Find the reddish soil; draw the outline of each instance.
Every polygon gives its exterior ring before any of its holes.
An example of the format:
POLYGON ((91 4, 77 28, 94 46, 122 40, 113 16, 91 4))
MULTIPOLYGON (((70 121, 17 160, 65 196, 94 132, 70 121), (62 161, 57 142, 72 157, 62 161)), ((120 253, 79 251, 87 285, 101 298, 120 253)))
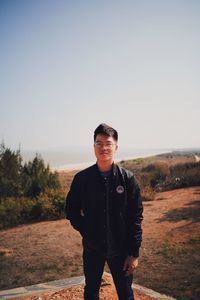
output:
MULTIPOLYGON (((200 220, 199 216, 200 198, 200 187, 181 189, 157 194, 155 201, 144 203, 144 224, 143 222, 144 235, 139 266, 134 275, 136 283, 153 289, 162 293, 168 294, 182 300, 195 300, 200 299, 200 290, 199 286, 200 270, 200 220)), ((73 276, 82 275, 81 242, 79 234, 72 229, 68 221, 64 220, 58 220, 20 226, 10 229, 0 231, 0 288, 4 289, 44 282, 57 279, 66 278, 73 276)), ((74 294, 74 288, 67 291, 65 290, 56 293, 64 293, 65 297, 69 293, 74 294)), ((77 293, 82 293, 82 287, 78 287, 77 293)), ((71 295, 71 299, 79 300, 71 295)), ((143 299, 140 294, 139 299, 143 299)))

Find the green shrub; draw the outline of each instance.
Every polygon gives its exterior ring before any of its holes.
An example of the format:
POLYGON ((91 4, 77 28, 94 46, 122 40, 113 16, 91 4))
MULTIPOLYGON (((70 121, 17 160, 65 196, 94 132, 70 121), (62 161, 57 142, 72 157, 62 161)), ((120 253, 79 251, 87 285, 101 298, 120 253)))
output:
POLYGON ((64 211, 65 199, 64 195, 57 193, 51 193, 50 195, 44 194, 39 197, 34 199, 22 197, 16 198, 11 197, 9 198, 1 199, 0 204, 0 228, 6 228, 37 221, 59 219, 64 217, 64 211))
POLYGON ((23 215, 21 215, 23 206, 26 202, 24 198, 13 198, 9 197, 11 198, 2 199, 0 205, 0 223, 1 228, 3 228, 15 226, 24 222, 22 222, 23 215))

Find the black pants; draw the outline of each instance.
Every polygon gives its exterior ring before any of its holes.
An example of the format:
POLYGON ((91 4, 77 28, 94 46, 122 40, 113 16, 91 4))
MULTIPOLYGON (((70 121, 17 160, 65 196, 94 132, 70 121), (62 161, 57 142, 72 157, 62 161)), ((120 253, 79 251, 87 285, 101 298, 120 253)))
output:
POLYGON ((123 267, 125 259, 125 256, 116 256, 107 260, 104 256, 95 252, 84 250, 83 253, 83 263, 85 279, 84 300, 99 300, 99 293, 105 262, 107 262, 111 272, 113 279, 117 292, 119 300, 134 300, 133 290, 131 288, 133 277, 132 275, 128 276, 125 276, 125 272, 123 271, 123 267))

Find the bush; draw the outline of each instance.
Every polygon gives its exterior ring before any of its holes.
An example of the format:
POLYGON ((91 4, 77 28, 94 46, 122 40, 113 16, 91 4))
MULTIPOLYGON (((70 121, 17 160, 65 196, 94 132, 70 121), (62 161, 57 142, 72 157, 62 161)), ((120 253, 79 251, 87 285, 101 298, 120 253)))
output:
POLYGON ((17 198, 10 197, 10 198, 1 199, 0 204, 0 228, 6 228, 37 221, 59 219, 64 217, 64 211, 65 199, 64 195, 57 193, 51 193, 51 195, 45 194, 39 197, 34 199, 28 198, 23 197, 17 198))
POLYGON ((141 166, 136 164, 136 160, 131 161, 123 161, 122 166, 130 170, 134 173, 139 184, 141 188, 143 199, 145 201, 153 200, 155 196, 155 192, 160 192, 168 190, 193 186, 200 186, 200 162, 193 162, 181 163, 174 165, 169 166, 167 162, 163 161, 152 161, 145 162, 141 166))
POLYGON ((147 166, 141 169, 142 173, 144 173, 142 178, 145 180, 145 185, 148 185, 154 189, 156 186, 157 185, 165 181, 166 177, 169 176, 170 172, 167 163, 155 162, 157 163, 147 165, 147 166))
POLYGON ((0 207, 0 212, 1 228, 11 227, 15 226, 19 224, 23 224, 25 219, 30 215, 30 211, 32 206, 32 203, 30 203, 31 199, 20 198, 16 198, 11 197, 1 200, 0 207))
POLYGON ((151 189, 153 188, 147 187, 146 187, 142 189, 141 192, 142 200, 145 201, 153 201, 155 199, 155 195, 156 193, 151 189))
POLYGON ((199 186, 200 184, 200 164, 199 162, 195 162, 193 163, 177 164, 177 165, 170 167, 170 176, 168 176, 162 186, 162 190, 169 190, 173 189, 180 188, 195 186, 199 186))

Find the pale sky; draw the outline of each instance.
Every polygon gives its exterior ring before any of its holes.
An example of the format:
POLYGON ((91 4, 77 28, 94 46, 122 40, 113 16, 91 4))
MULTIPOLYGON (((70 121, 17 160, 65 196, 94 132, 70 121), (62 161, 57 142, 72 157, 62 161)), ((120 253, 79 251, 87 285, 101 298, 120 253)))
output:
POLYGON ((59 0, 0 0, 0 138, 10 147, 16 147, 20 144, 22 149, 40 150, 73 145, 83 146, 93 144, 93 131, 100 123, 105 122, 116 128, 119 133, 119 142, 122 147, 137 148, 167 148, 200 147, 200 28, 200 0, 194 0, 129 0, 103 0, 95 1, 79 0, 75 1, 59 0))

